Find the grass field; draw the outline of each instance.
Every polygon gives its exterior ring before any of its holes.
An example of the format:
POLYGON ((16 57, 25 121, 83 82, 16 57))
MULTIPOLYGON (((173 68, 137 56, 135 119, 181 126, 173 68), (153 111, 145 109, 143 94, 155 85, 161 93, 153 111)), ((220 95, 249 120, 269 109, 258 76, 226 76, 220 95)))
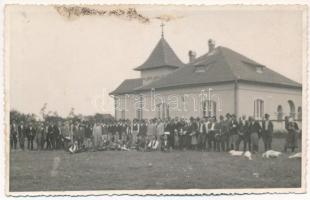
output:
MULTIPOLYGON (((272 159, 265 159, 261 157, 261 153, 254 155, 252 162, 243 157, 232 157, 227 153, 188 151, 174 151, 169 153, 157 152, 138 152, 134 151, 124 152, 115 151, 93 152, 86 152, 73 155, 62 151, 35 151, 31 152, 13 151, 10 157, 10 191, 58 191, 81 190, 128 189, 179 189, 198 188, 202 189, 219 188, 264 188, 287 187, 301 187, 301 159, 288 159, 289 153, 285 154, 278 158, 272 159)), ((274 150, 282 150, 284 142, 283 139, 274 139, 274 150)))

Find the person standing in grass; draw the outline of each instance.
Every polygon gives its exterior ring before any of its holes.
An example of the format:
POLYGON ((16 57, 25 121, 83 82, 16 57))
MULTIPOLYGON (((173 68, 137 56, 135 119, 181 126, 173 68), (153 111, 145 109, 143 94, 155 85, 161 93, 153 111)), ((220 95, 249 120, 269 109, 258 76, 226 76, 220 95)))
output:
POLYGON ((30 123, 26 130, 27 140, 27 146, 28 150, 33 150, 33 142, 36 135, 36 131, 32 124, 33 123, 30 123))
POLYGON ((86 122, 85 130, 85 134, 84 143, 86 147, 87 150, 90 150, 92 147, 92 129, 91 125, 89 121, 86 122))
POLYGON ((208 126, 209 143, 209 148, 212 149, 214 150, 212 151, 216 151, 216 137, 217 129, 216 131, 217 127, 219 130, 219 128, 216 121, 216 117, 214 116, 210 118, 210 122, 208 126))
MULTIPOLYGON (((156 131, 154 135, 156 138, 157 138, 164 134, 165 130, 165 126, 162 120, 160 119, 159 119, 156 126, 156 131)), ((170 131, 166 131, 170 133, 169 135, 169 137, 171 133, 170 132, 170 131)))
POLYGON ((147 124, 147 133, 146 138, 147 136, 146 140, 146 144, 148 144, 152 139, 154 135, 155 137, 156 133, 156 121, 155 119, 151 119, 149 124, 147 124))
POLYGON ((197 139, 198 127, 196 120, 192 117, 190 119, 190 123, 188 131, 189 136, 190 134, 191 140, 191 149, 196 150, 197 148, 198 143, 197 139))
POLYGON ((248 129, 250 138, 251 148, 251 152, 254 153, 258 153, 259 149, 258 143, 259 141, 261 129, 261 127, 257 120, 253 120, 255 119, 253 117, 249 117, 249 122, 248 129))
POLYGON ((80 148, 83 147, 81 148, 85 148, 85 142, 84 144, 86 132, 86 126, 85 121, 82 121, 79 126, 78 133, 78 144, 80 148))
POLYGON ((239 121, 238 128, 239 126, 238 134, 238 138, 236 142, 236 146, 235 150, 239 151, 240 143, 243 142, 243 151, 246 151, 246 136, 247 126, 248 122, 247 122, 245 114, 244 116, 243 114, 242 118, 239 119, 239 121))
POLYGON ((226 151, 225 144, 225 132, 226 132, 225 128, 225 124, 224 115, 223 117, 221 114, 219 123, 220 133, 220 141, 221 151, 225 152, 226 151))
POLYGON ((120 130, 120 134, 121 132, 120 138, 121 144, 124 145, 126 144, 127 140, 128 136, 127 138, 129 132, 128 131, 128 126, 126 121, 125 120, 121 123, 120 127, 121 125, 120 130))
POLYGON ((264 145, 265 151, 273 149, 272 148, 272 140, 273 128, 273 124, 269 119, 270 115, 269 114, 265 114, 265 118, 262 122, 262 137, 264 145))
POLYGON ((202 118, 197 121, 198 127, 198 149, 202 151, 204 150, 204 135, 203 131, 204 127, 204 118, 202 118))
POLYGON ((93 146, 94 150, 98 150, 100 147, 100 145, 102 142, 101 143, 102 139, 102 129, 101 125, 97 122, 96 121, 93 127, 92 133, 93 141, 93 146))
POLYGON ((226 148, 224 149, 227 151, 231 150, 231 146, 230 143, 231 139, 230 132, 231 116, 228 112, 226 115, 226 118, 224 124, 225 128, 224 126, 225 133, 224 131, 225 145, 226 148))
POLYGON ((47 147, 45 147, 49 150, 53 149, 53 125, 52 127, 51 122, 48 123, 47 134, 46 140, 47 142, 47 147))
POLYGON ((138 139, 137 144, 138 142, 137 146, 137 149, 140 150, 144 150, 146 146, 146 142, 147 128, 147 124, 145 120, 141 120, 139 128, 138 139))
POLYGON ((24 150, 25 142, 26 132, 26 128, 23 121, 21 121, 20 125, 18 127, 18 135, 19 145, 22 150, 24 150))
POLYGON ((214 150, 220 152, 221 150, 221 132, 222 134, 221 130, 222 132, 221 127, 221 121, 218 122, 216 119, 215 115, 213 118, 214 124, 215 122, 214 129, 214 150))
MULTIPOLYGON (((168 138, 168 140, 169 148, 173 149, 174 147, 174 124, 173 120, 174 122, 173 118, 172 120, 167 119, 164 123, 164 133, 169 133, 168 138)), ((161 138, 161 136, 163 133, 162 134, 158 134, 158 138, 161 138)))
POLYGON ((102 144, 105 148, 107 145, 109 140, 108 133, 109 135, 108 127, 106 123, 103 123, 101 124, 102 128, 102 144))
POLYGON ((182 150, 185 148, 185 135, 184 126, 184 122, 182 118, 179 121, 176 117, 177 124, 177 128, 179 135, 179 149, 182 150))
POLYGON ((209 125, 211 122, 210 118, 209 117, 205 117, 204 120, 203 129, 203 133, 205 136, 204 146, 206 151, 210 151, 212 146, 211 143, 212 138, 211 137, 209 130, 209 125))
POLYGON ((139 135, 140 124, 139 124, 137 119, 135 119, 134 118, 133 123, 131 127, 131 145, 132 147, 136 147, 137 143, 138 133, 139 135))
POLYGON ((229 136, 230 140, 229 143, 230 149, 234 149, 235 151, 236 147, 236 143, 238 138, 238 122, 236 117, 237 116, 233 114, 232 117, 231 122, 229 128, 229 130, 230 134, 229 132, 230 138, 229 136))
POLYGON ((61 141, 60 140, 60 130, 58 125, 56 121, 53 126, 53 132, 52 143, 53 149, 59 149, 61 141))
POLYGON ((16 149, 17 147, 17 142, 18 128, 15 122, 15 120, 13 120, 10 127, 10 145, 11 149, 16 149))
POLYGON ((78 146, 79 132, 78 133, 79 125, 79 121, 75 121, 72 129, 73 137, 73 144, 78 144, 75 146, 78 146))
POLYGON ((60 130, 60 137, 62 138, 63 144, 62 148, 64 148, 66 150, 70 149, 69 148, 69 144, 71 140, 70 139, 70 133, 71 133, 69 121, 65 121, 61 123, 60 130))
POLYGON ((44 141, 45 135, 45 128, 42 122, 41 123, 40 121, 39 126, 37 130, 36 142, 37 144, 37 150, 43 150, 44 148, 45 139, 44 141))
POLYGON ((298 136, 299 130, 298 125, 295 121, 294 123, 293 117, 289 116, 291 117, 286 117, 285 122, 285 127, 288 133, 287 134, 286 140, 284 148, 284 151, 287 152, 287 149, 290 148, 292 153, 293 152, 294 152, 297 147, 298 149, 298 136))

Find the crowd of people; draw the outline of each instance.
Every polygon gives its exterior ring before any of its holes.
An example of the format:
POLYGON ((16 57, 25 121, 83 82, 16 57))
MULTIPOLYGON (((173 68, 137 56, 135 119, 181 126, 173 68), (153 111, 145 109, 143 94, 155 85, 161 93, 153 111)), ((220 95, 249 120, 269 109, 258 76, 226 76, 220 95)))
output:
MULTIPOLYGON (((238 120, 235 115, 226 114, 226 116, 220 116, 218 120, 214 117, 192 118, 188 119, 178 118, 163 120, 159 119, 143 120, 134 119, 133 121, 126 120, 122 120, 111 122, 94 122, 93 124, 87 121, 79 120, 67 120, 59 122, 50 122, 26 123, 22 121, 18 122, 12 120, 10 127, 10 139, 11 149, 17 149, 18 146, 21 150, 50 150, 63 149, 69 152, 74 153, 85 151, 116 150, 123 150, 154 151, 159 150, 167 152, 174 150, 185 150, 187 149, 205 151, 223 151, 236 150, 249 151, 256 154, 259 150, 259 140, 262 139, 264 146, 264 151, 272 149, 273 127, 273 123, 269 118, 269 114, 265 114, 264 119, 260 121, 256 120, 252 117, 241 116, 238 120)), ((284 151, 290 148, 293 153, 297 146, 300 132, 297 124, 292 117, 285 117, 285 129, 287 130, 286 141, 284 145, 284 151)))

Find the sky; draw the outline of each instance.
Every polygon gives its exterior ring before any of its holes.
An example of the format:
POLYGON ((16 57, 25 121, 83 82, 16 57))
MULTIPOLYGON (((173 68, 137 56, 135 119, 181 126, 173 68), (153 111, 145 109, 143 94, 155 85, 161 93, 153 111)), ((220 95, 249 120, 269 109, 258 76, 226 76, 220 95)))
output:
MULTIPOLYGON (((41 108, 47 103, 47 111, 56 111, 62 116, 67 116, 73 107, 76 114, 114 113, 114 101, 107 93, 113 91, 124 79, 140 77, 139 72, 132 70, 146 60, 157 43, 161 36, 161 30, 159 16, 170 16, 171 21, 165 22, 164 32, 165 38, 178 56, 184 63, 188 63, 188 50, 194 50, 198 56, 208 52, 207 40, 213 38, 217 45, 228 47, 298 82, 302 82, 303 41, 302 34, 303 30, 302 11, 300 7, 259 6, 254 7, 238 6, 233 7, 229 6, 135 6, 138 13, 150 19, 150 23, 143 23, 139 20, 105 15, 101 16, 97 15, 83 16, 69 18, 59 14, 53 6, 6 6, 5 26, 6 58, 8 63, 6 76, 9 88, 10 108, 23 112, 39 114, 41 108)), ((96 6, 92 9, 109 10, 113 8, 96 6)))

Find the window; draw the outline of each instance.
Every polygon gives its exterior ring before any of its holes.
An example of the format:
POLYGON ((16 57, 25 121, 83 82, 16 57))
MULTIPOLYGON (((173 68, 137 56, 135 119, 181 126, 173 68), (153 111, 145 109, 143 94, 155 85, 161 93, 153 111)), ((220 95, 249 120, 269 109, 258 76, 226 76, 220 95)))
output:
POLYGON ((169 105, 168 105, 165 103, 161 103, 156 105, 157 114, 157 118, 162 119, 170 118, 169 117, 169 105))
POLYGON ((297 117, 300 122, 302 119, 302 108, 300 105, 298 108, 298 112, 297 110, 298 114, 297 117))
POLYGON ((196 64, 195 67, 195 72, 200 73, 205 72, 217 61, 211 60, 206 63, 200 64, 196 64))
POLYGON ((254 102, 254 118, 257 119, 262 119, 264 111, 264 101, 260 99, 256 99, 254 102))
POLYGON ((143 119, 143 102, 144 104, 143 100, 143 96, 141 95, 139 98, 139 106, 140 107, 136 108, 136 118, 140 120, 143 119))
POLYGON ((279 121, 283 120, 283 110, 282 105, 278 105, 277 110, 277 120, 279 121))
POLYGON ((289 100, 288 103, 290 108, 290 112, 289 114, 294 120, 295 118, 295 106, 293 101, 291 100, 289 100))
POLYGON ((205 102, 204 100, 203 107, 203 116, 206 117, 211 117, 216 116, 216 102, 211 100, 206 100, 205 102))

